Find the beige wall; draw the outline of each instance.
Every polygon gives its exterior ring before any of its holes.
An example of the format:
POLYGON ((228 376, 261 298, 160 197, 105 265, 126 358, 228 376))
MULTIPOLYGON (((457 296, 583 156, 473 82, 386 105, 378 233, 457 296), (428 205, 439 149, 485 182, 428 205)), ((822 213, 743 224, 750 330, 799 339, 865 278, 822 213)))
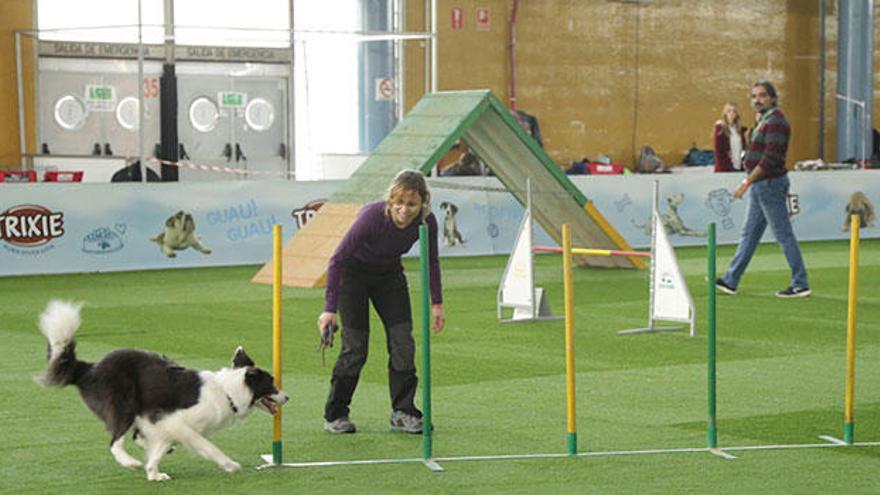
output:
MULTIPOLYGON (((804 0, 742 0, 735 2, 692 0, 666 0, 640 3, 609 0, 524 0, 519 3, 516 27, 516 89, 518 108, 538 116, 548 154, 563 167, 585 156, 595 159, 600 154, 631 165, 642 146, 650 145, 666 163, 678 163, 694 142, 699 148, 712 148, 711 129, 726 101, 736 101, 747 122, 752 116, 747 95, 753 81, 766 78, 775 83, 794 130, 788 162, 818 157, 819 113, 819 2, 804 0)), ((512 0, 438 0, 439 90, 488 88, 509 104, 507 35, 512 0), (490 30, 481 32, 475 29, 476 7, 490 8, 490 30), (451 8, 460 6, 464 15, 463 30, 451 30, 451 8)), ((836 88, 836 10, 834 1, 828 1, 826 16, 826 73, 825 158, 834 159, 835 116, 833 95, 836 88)), ((409 109, 423 93, 424 55, 413 41, 406 52, 408 61, 406 105, 409 109)), ((407 0, 408 30, 423 30, 422 1, 407 0)))
MULTIPOLYGON (((17 91, 15 44, 15 31, 32 29, 33 16, 32 9, 33 0, 3 0, 0 4, 0 67, 4 68, 0 72, 0 169, 17 169, 19 165, 19 135, 19 119, 17 91)), ((28 108, 27 112, 28 116, 33 116, 33 68, 30 38, 24 37, 22 42, 26 62, 23 69, 27 75, 25 79, 25 101, 28 108)), ((34 123, 29 118, 25 125, 29 130, 28 143, 34 143, 34 123)))
MULTIPOLYGON (((726 100, 735 100, 746 115, 750 82, 765 77, 776 83, 794 131, 788 162, 818 157, 819 5, 813 0, 740 0, 736 2, 693 0, 666 0, 640 3, 616 0, 521 0, 517 19, 516 82, 518 108, 538 116, 548 154, 563 167, 585 156, 608 155, 616 161, 632 164, 642 146, 651 145, 666 163, 678 163, 693 142, 700 148, 711 148, 710 130, 726 100)), ((439 90, 488 88, 509 105, 508 23, 513 0, 438 0, 439 90), (490 9, 490 30, 477 32, 474 15, 478 7, 490 9), (461 7, 464 21, 462 30, 451 30, 451 8, 461 7)), ((15 70, 14 31, 31 29, 33 21, 32 0, 0 0, 0 114, 0 168, 18 168, 19 138, 15 70)), ((837 25, 836 1, 826 0, 826 25, 825 159, 834 159, 837 25)), ((423 42, 411 41, 406 43, 406 109, 413 107, 425 89, 423 42)), ((34 151, 33 71, 30 38, 24 38, 25 83, 29 153, 34 151)), ((407 30, 424 31, 423 0, 406 0, 407 30)), ((874 104, 874 122, 880 122, 880 105, 874 104)), ((880 40, 880 29, 875 21, 875 40, 880 40)), ((875 52, 875 69, 880 67, 880 59, 875 52)))

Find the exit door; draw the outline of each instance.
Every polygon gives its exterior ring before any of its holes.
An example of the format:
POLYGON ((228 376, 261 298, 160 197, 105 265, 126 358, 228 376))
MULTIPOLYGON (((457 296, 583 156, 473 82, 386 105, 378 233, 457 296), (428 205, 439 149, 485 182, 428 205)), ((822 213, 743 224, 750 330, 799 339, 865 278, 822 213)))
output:
POLYGON ((37 139, 39 144, 38 153, 42 155, 140 157, 140 123, 138 90, 143 92, 143 133, 144 153, 149 156, 159 141, 159 79, 161 65, 151 62, 144 63, 143 80, 139 79, 137 64, 127 61, 86 60, 82 59, 42 59, 40 63, 37 139))
POLYGON ((182 67, 178 82, 178 125, 181 167, 179 173, 179 181, 232 180, 248 179, 275 180, 287 178, 288 165, 287 90, 287 77, 275 75, 238 75, 230 68, 213 66, 208 72, 203 66, 196 75, 194 68, 182 67))

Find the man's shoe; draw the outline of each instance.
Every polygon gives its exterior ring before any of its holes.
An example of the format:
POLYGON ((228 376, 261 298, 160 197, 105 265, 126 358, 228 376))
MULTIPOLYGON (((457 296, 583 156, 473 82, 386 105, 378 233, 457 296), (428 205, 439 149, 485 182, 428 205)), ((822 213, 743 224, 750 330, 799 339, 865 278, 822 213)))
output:
POLYGON ((324 429, 329 432, 336 434, 356 433, 356 426, 350 421, 348 417, 340 417, 333 421, 325 421, 324 425, 324 429))
POLYGON ((390 418, 390 426, 392 431, 416 434, 422 434, 422 425, 423 423, 421 418, 401 411, 393 411, 390 418))
POLYGON ((719 290, 727 294, 732 295, 736 295, 738 289, 731 287, 720 278, 717 278, 715 282, 715 287, 719 290))
POLYGON ((779 291, 775 293, 776 297, 783 298, 801 298, 806 297, 812 294, 811 289, 807 288, 797 288, 790 286, 783 290, 779 291))

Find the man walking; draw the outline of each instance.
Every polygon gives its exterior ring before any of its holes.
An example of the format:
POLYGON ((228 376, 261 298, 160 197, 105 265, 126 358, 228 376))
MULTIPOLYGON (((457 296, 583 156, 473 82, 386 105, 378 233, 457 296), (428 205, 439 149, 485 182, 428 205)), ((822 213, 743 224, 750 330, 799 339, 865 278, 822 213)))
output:
POLYGON ((738 199, 749 193, 746 211, 746 219, 739 244, 730 266, 725 274, 716 280, 716 288, 728 294, 735 295, 741 279, 768 224, 781 247, 791 270, 791 282, 789 287, 776 293, 777 297, 785 298, 808 297, 812 292, 809 287, 807 274, 799 246, 794 234, 787 208, 787 197, 790 184, 785 163, 790 131, 787 119, 777 104, 777 91, 769 81, 758 81, 751 86, 751 104, 758 114, 758 122, 753 130, 744 163, 748 176, 733 194, 738 199))

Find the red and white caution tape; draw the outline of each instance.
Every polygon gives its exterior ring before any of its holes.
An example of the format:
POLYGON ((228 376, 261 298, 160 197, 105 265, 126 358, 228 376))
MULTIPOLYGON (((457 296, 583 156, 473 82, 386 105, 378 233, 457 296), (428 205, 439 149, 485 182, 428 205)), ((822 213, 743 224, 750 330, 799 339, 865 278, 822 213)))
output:
POLYGON ((285 178, 294 176, 295 174, 289 171, 279 171, 275 172, 271 171, 251 170, 246 169, 202 164, 185 161, 180 161, 176 162, 154 158, 148 160, 155 163, 206 172, 234 174, 241 176, 280 176, 285 178))

